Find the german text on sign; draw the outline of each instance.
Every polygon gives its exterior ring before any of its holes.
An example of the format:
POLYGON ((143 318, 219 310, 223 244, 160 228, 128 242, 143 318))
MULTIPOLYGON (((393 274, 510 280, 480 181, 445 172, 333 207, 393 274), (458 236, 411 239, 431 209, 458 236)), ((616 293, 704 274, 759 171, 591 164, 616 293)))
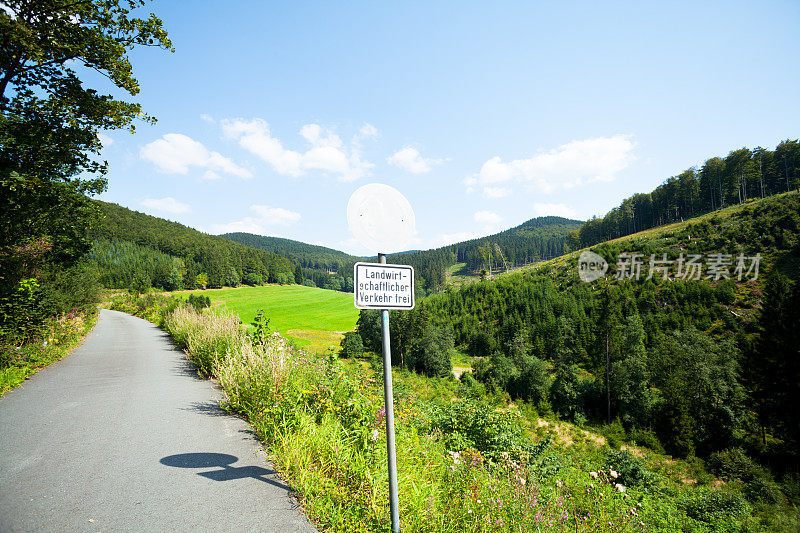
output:
POLYGON ((415 304, 414 299, 414 276, 413 267, 405 265, 389 265, 359 262, 354 265, 354 293, 355 307, 361 309, 413 309, 415 304))

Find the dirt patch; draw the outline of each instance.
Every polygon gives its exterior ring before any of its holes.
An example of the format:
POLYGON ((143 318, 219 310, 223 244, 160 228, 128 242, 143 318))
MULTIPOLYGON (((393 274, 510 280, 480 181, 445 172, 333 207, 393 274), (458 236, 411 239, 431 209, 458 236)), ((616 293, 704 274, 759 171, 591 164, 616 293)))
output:
POLYGON ((464 372, 470 372, 472 368, 468 367, 455 367, 454 365, 453 370, 453 374, 455 375, 456 379, 460 379, 461 377, 464 372))
POLYGON ((621 450, 627 451, 632 455, 636 457, 641 458, 645 457, 645 455, 644 451, 640 448, 628 445, 622 445, 621 450))
POLYGON ((557 443, 564 446, 576 445, 575 438, 580 438, 585 442, 597 447, 601 447, 606 445, 606 439, 602 436, 580 428, 567 423, 559 422, 552 422, 539 418, 536 422, 536 428, 549 428, 552 433, 554 433, 557 443))

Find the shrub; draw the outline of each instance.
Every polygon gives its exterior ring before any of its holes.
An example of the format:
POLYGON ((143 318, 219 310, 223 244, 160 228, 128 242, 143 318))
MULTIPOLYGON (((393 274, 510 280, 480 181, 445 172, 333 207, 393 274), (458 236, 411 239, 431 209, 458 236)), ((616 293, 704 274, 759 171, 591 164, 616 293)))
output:
POLYGON ((344 338, 341 344, 340 356, 347 358, 356 358, 361 357, 364 351, 363 343, 360 335, 356 332, 348 332, 344 334, 344 338))
POLYGON ((719 477, 728 481, 738 480, 745 484, 745 493, 750 501, 758 501, 766 503, 777 503, 782 501, 784 497, 778 485, 764 468, 757 464, 740 448, 731 448, 712 453, 708 461, 713 473, 719 477))
POLYGON ((485 401, 474 398, 468 398, 444 407, 432 407, 430 430, 443 433, 445 445, 449 450, 458 451, 466 449, 474 449, 480 451, 483 456, 495 461, 500 460, 504 452, 514 459, 519 459, 535 450, 529 436, 524 433, 521 418, 517 413, 508 410, 496 411, 485 401))
POLYGON ((683 504, 688 516, 696 520, 711 523, 721 520, 742 518, 750 512, 750 508, 747 502, 739 493, 726 490, 700 489, 686 497, 683 504))
POLYGON ((263 285, 263 280, 262 276, 256 273, 249 273, 244 275, 242 279, 242 283, 252 286, 263 285))
POLYGON ((251 323, 253 330, 250 337, 255 345, 262 346, 266 344, 268 336, 270 318, 267 317, 263 309, 258 309, 256 315, 251 323))
POLYGON ((312 279, 305 279, 304 281, 303 279, 302 285, 305 286, 309 287, 316 288, 316 285, 312 279))
POLYGON ((641 460, 635 457, 626 450, 612 450, 607 453, 604 464, 604 468, 614 470, 618 475, 618 481, 626 486, 648 487, 656 482, 656 475, 649 471, 641 460))
POLYGON ((188 302, 195 310, 200 311, 201 309, 210 307, 211 303, 209 296, 190 294, 188 298, 188 302))
POLYGON ((643 446, 648 448, 651 450, 661 454, 665 454, 665 451, 654 431, 648 428, 641 428, 633 427, 628 433, 628 442, 638 446, 643 446))

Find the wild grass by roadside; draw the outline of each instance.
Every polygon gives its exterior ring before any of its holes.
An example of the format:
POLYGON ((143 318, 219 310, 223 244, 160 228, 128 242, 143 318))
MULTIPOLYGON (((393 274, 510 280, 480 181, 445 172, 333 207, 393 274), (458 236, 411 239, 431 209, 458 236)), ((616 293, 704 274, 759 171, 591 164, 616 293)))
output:
MULTIPOLYGON (((791 530, 798 516, 756 514, 757 509, 738 487, 686 486, 649 470, 645 461, 627 452, 590 445, 563 448, 534 433, 527 405, 524 410, 499 398, 488 397, 472 380, 430 379, 413 374, 394 373, 401 527, 403 531, 685 531, 732 531, 791 530)), ((141 301, 122 296, 114 307, 136 312, 160 324, 185 348, 193 361, 216 377, 226 394, 225 408, 246 416, 314 522, 325 531, 385 531, 389 529, 384 413, 380 374, 369 368, 296 349, 278 334, 247 334, 232 315, 212 309, 201 311, 179 306, 174 299, 149 295, 141 301)))
POLYGON ((0 344, 0 396, 21 384, 40 369, 60 360, 72 351, 93 328, 97 320, 97 312, 83 314, 74 309, 71 313, 46 320, 38 332, 30 338, 21 339, 7 336, 0 344))

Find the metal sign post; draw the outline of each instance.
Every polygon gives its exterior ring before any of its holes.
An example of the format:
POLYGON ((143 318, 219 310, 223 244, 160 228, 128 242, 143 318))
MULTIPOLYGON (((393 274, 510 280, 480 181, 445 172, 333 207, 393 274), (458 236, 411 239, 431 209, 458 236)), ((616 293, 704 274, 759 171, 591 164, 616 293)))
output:
MULTIPOLYGON (((393 406, 392 367, 391 360, 389 314, 388 309, 382 309, 381 314, 383 358, 384 392, 386 423, 387 453, 388 459, 389 493, 392 533, 399 533, 399 508, 397 480, 395 437, 393 406)), ((380 264, 386 264, 386 254, 379 254, 380 264)))
POLYGON ((389 309, 414 309, 414 275, 412 267, 403 265, 386 265, 386 254, 378 254, 379 264, 371 263, 357 263, 354 267, 354 303, 358 309, 381 309, 381 317, 384 388, 385 414, 389 481, 389 497, 392 532, 399 533, 399 511, 393 403, 392 370, 390 340, 389 309))
POLYGON ((414 309, 414 273, 412 267, 405 265, 387 265, 385 252, 404 250, 416 232, 414 212, 408 200, 397 190, 385 184, 373 183, 362 186, 351 195, 347 207, 347 217, 349 229, 362 245, 374 252, 378 252, 379 263, 355 263, 354 268, 354 304, 357 309, 380 309, 381 315, 385 411, 387 446, 391 527, 393 533, 400 533, 394 422, 389 317, 389 310, 414 309))

